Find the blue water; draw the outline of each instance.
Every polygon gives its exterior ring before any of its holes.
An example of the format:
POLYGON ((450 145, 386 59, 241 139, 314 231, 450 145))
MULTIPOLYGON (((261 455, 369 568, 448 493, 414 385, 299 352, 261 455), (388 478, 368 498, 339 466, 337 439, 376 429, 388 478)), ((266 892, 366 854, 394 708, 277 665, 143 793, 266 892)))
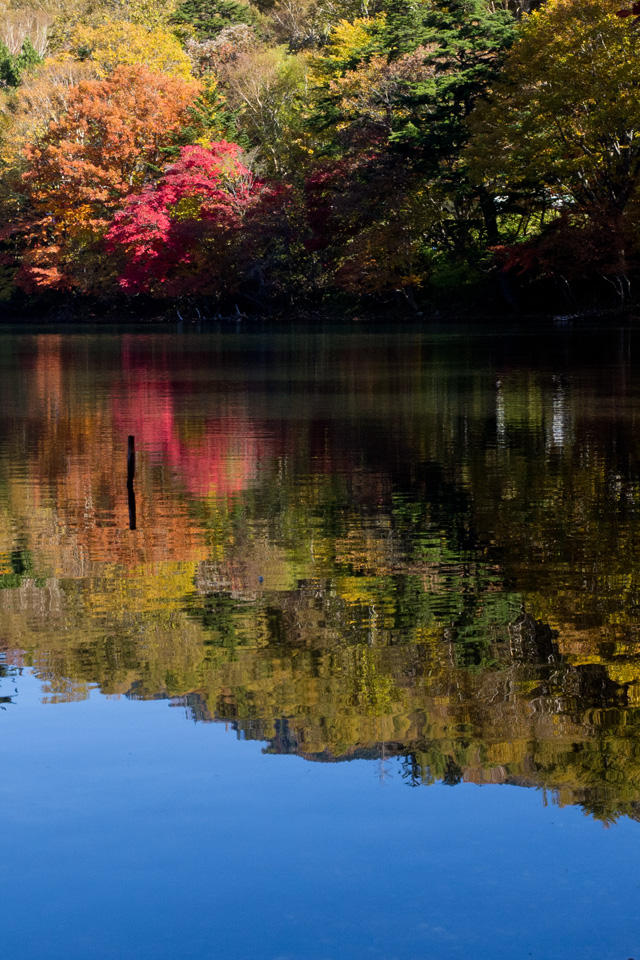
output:
POLYGON ((165 701, 137 702, 109 699, 94 691, 88 701, 41 707, 41 684, 27 673, 15 679, 19 695, 1 716, 0 814, 3 826, 0 898, 4 920, 0 940, 2 956, 19 960, 341 960, 561 960, 625 960, 640 954, 640 825, 624 818, 608 831, 574 807, 545 806, 541 791, 508 786, 440 785, 414 790, 401 779, 395 761, 387 762, 384 778, 379 766, 363 761, 330 764, 310 763, 296 757, 264 755, 260 743, 241 741, 221 724, 195 724, 165 701))

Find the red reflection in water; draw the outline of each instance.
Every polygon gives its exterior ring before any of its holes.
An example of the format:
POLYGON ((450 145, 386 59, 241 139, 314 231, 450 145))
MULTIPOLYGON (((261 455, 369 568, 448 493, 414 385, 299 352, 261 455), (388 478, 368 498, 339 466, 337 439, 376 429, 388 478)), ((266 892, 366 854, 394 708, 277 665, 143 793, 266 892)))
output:
POLYGON ((112 403, 114 426, 120 435, 135 434, 137 446, 147 452, 152 459, 168 463, 172 473, 190 494, 197 497, 228 496, 244 491, 255 477, 260 463, 274 455, 275 445, 264 424, 248 416, 240 402, 230 404, 221 397, 218 405, 225 408, 216 416, 203 417, 199 410, 196 416, 180 412, 181 402, 189 392, 189 386, 178 389, 169 379, 161 362, 146 366, 139 356, 134 362, 130 344, 125 337, 123 356, 124 385, 112 403))

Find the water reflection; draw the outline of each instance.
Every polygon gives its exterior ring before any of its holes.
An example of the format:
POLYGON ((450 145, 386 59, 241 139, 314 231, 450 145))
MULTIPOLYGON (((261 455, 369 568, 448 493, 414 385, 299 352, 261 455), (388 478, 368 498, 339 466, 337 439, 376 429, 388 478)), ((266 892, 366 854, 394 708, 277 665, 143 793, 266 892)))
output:
POLYGON ((198 721, 225 720, 242 737, 267 741, 267 750, 326 761, 355 757, 401 757, 408 783, 504 782, 543 787, 560 803, 579 803, 605 821, 640 812, 639 526, 638 429, 640 406, 631 347, 618 357, 608 333, 574 341, 564 332, 535 357, 535 340, 461 335, 302 332, 261 334, 2 335, 0 475, 0 641, 7 664, 31 666, 42 680, 47 703, 83 699, 96 684, 106 695, 168 699, 198 721), (136 437, 135 525, 126 486, 128 435, 136 437))
POLYGON ((7 650, 0 648, 0 710, 5 710, 9 704, 14 704, 18 694, 17 683, 17 679, 22 665, 22 656, 20 651, 7 650))

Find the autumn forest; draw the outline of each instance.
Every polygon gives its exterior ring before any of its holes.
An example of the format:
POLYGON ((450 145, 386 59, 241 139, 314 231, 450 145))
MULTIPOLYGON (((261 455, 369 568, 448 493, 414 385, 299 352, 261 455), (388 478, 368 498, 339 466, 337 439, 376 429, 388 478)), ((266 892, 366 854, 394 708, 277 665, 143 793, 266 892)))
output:
POLYGON ((262 314, 333 305, 348 311, 401 309, 409 314, 521 311, 560 312, 588 307, 618 308, 632 301, 640 263, 640 142, 637 91, 640 35, 634 6, 608 0, 203 0, 4 0, 0 22, 0 296, 7 312, 77 303, 186 311, 195 316, 262 314))

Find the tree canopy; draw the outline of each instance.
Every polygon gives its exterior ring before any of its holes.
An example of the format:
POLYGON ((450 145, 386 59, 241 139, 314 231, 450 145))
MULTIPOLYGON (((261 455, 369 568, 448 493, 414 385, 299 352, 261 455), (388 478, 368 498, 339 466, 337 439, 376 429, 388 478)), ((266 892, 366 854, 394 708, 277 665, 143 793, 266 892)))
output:
MULTIPOLYGON (((114 245, 106 249, 101 240, 142 189, 162 195, 169 164, 176 164, 183 146, 233 142, 244 152, 243 165, 271 196, 286 197, 287 216, 279 227, 269 213, 260 230, 274 229, 269 272, 256 260, 262 303, 285 297, 316 302, 345 297, 379 306, 394 300, 421 313, 451 299, 486 302, 489 309, 552 298, 631 296, 638 269, 638 188, 640 157, 637 90, 640 32, 613 0, 549 0, 545 3, 493 3, 488 0, 297 0, 190 0, 162 6, 155 0, 64 0, 51 13, 15 14, 0 41, 0 205, 3 212, 2 258, 18 289, 89 290, 88 277, 101 276, 101 296, 123 294, 114 245), (175 80, 190 96, 164 126, 163 108, 149 108, 148 129, 136 104, 123 91, 116 126, 99 137, 102 151, 130 141, 134 173, 112 192, 108 205, 96 192, 96 172, 111 161, 76 163, 99 127, 97 116, 89 123, 97 83, 121 85, 124 68, 145 77, 149 90, 164 90, 175 80), (83 111, 92 134, 80 149, 77 124, 83 111), (59 277, 53 269, 51 257, 65 266, 59 277), (72 177, 58 171, 74 163, 72 177)), ((231 271, 215 287, 220 301, 239 293, 231 271)), ((237 228, 246 238, 233 255, 246 257, 253 244, 249 216, 237 228)), ((200 295, 194 272, 191 289, 182 274, 181 296, 200 295)), ((143 289, 159 296, 157 283, 143 289)), ((10 279, 2 295, 12 296, 10 279)))

